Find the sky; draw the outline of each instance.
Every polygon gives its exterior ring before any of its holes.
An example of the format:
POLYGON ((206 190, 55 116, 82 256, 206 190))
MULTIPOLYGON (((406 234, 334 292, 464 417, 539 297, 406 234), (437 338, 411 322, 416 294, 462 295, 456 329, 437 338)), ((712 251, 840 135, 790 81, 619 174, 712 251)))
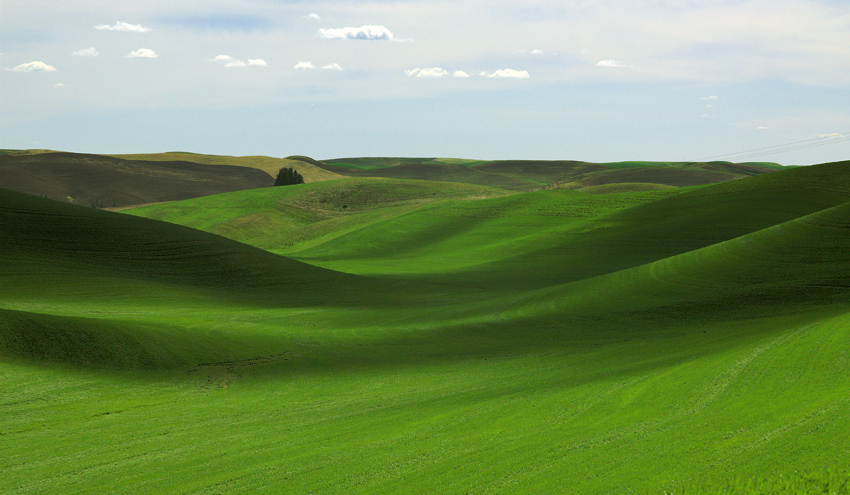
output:
POLYGON ((179 151, 225 155, 309 156, 319 159, 362 156, 448 157, 478 159, 556 159, 604 162, 631 160, 675 161, 692 160, 763 161, 803 165, 850 159, 850 3, 845 0, 608 0, 440 1, 144 0, 4 0, 0 9, 0 149, 47 149, 93 153, 144 153, 179 151))

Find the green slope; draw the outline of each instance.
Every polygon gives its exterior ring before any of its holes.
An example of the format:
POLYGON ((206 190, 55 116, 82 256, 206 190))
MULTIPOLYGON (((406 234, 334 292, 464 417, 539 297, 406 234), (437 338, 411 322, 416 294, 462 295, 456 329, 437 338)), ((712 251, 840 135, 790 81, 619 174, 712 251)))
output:
MULTIPOLYGON (((402 211, 307 248, 349 272, 391 273, 393 277, 353 276, 327 271, 186 228, 4 193, 0 228, 13 242, 3 243, 0 295, 3 397, 0 407, 1 491, 11 493, 90 492, 269 493, 483 492, 664 493, 750 478, 847 468, 850 415, 846 350, 850 344, 850 269, 845 255, 850 225, 846 163, 792 170, 699 189, 599 195, 556 190, 458 203, 451 197, 427 202, 408 191, 397 202, 402 211), (247 286, 227 273, 255 273, 269 267, 247 286), (454 268, 439 267, 440 258, 453 256, 454 268), (65 248, 55 242, 62 234, 70 240, 65 248), (145 260, 154 260, 152 273, 144 272, 145 260)), ((231 197, 256 214, 316 190, 308 184, 266 197, 243 193, 218 197, 222 208, 231 197)), ((393 209, 391 197, 376 207, 369 201, 332 222, 393 209)))
POLYGON ((354 230, 385 221, 434 203, 463 201, 507 195, 507 191, 464 184, 390 179, 361 179, 357 178, 218 195, 193 200, 126 210, 130 214, 163 220, 208 231, 279 253, 284 253, 335 238, 354 230))
POLYGON ((760 164, 754 163, 734 164, 727 162, 637 162, 593 163, 577 161, 509 160, 484 161, 431 158, 341 158, 324 160, 315 164, 329 171, 357 177, 381 177, 470 183, 520 191, 535 190, 554 187, 576 189, 623 183, 645 183, 680 187, 723 182, 771 172, 781 168, 775 164, 760 164))
MULTIPOLYGON (((196 230, 167 223, 69 205, 7 190, 0 190, 0 226, 5 234, 1 248, 4 262, 3 292, 22 291, 31 286, 33 291, 43 292, 43 281, 31 276, 35 274, 48 274, 55 270, 57 275, 71 277, 83 274, 148 281, 153 284, 168 284, 226 291, 248 292, 272 289, 284 294, 288 285, 309 283, 318 287, 346 277, 310 265, 273 255, 265 251, 196 230), (13 282, 12 277, 24 280, 30 278, 29 283, 13 282)), ((293 289, 291 297, 299 297, 293 289)))
POLYGON ((593 196, 569 191, 543 191, 486 199, 495 192, 458 185, 420 181, 395 182, 384 179, 354 179, 281 191, 249 191, 135 210, 131 213, 159 218, 207 230, 315 264, 353 273, 409 276, 417 273, 425 280, 512 290, 554 285, 636 266, 739 236, 848 201, 847 162, 794 169, 693 190, 675 189, 593 196), (396 200, 384 191, 397 187, 396 200), (369 200, 355 200, 352 194, 368 196, 369 200), (459 201, 455 199, 485 197, 475 201, 459 201))
POLYGON ((717 243, 849 201, 848 161, 808 168, 793 169, 698 189, 590 196, 566 192, 540 192, 474 202, 433 206, 341 237, 293 254, 300 259, 339 270, 360 273, 432 274, 435 279, 450 277, 456 282, 486 287, 529 288, 558 284, 621 270, 717 243), (448 233, 444 239, 435 233, 448 233))

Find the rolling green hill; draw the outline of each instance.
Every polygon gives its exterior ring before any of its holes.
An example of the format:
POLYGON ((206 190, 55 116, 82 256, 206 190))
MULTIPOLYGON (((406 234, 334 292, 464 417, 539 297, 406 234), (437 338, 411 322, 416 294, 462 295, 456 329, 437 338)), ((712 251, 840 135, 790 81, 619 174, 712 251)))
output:
POLYGON ((324 169, 349 176, 364 177, 378 177, 445 181, 469 183, 519 191, 526 191, 548 188, 582 189, 611 184, 648 184, 679 187, 723 182, 771 172, 782 168, 776 164, 713 162, 702 163, 686 162, 639 162, 593 163, 577 161, 507 160, 487 161, 434 158, 365 158, 329 159, 314 163, 324 169))
POLYGON ((4 493, 316 493, 711 493, 713 486, 796 494, 803 485, 821 493, 846 491, 850 413, 850 376, 846 373, 850 343, 850 269, 846 255, 850 230, 850 162, 789 169, 713 185, 601 194, 559 189, 513 194, 496 188, 415 180, 359 178, 228 193, 126 211, 185 225, 90 209, 0 190, 0 376, 4 382, 0 404, 0 490, 4 493))
POLYGON ((127 210, 131 214, 162 220, 216 233, 278 253, 291 251, 295 248, 326 241, 372 224, 380 223, 436 203, 466 201, 508 195, 507 191, 457 183, 388 179, 353 179, 349 179, 234 193, 127 210))

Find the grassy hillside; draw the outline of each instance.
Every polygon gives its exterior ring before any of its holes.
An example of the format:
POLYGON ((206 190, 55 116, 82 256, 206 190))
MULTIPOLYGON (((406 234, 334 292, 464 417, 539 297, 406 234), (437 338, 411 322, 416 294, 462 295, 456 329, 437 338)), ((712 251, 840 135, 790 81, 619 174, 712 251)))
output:
POLYGON ((682 162, 640 162, 592 163, 577 161, 498 160, 494 161, 456 160, 436 158, 368 158, 331 158, 315 164, 325 169, 351 176, 364 177, 380 177, 461 182, 521 191, 527 191, 545 188, 557 188, 580 189, 609 184, 632 183, 679 187, 723 182, 771 172, 781 168, 776 164, 713 162, 704 163, 682 162))
POLYGON ((229 166, 235 166, 259 169, 273 177, 277 176, 279 170, 284 167, 296 169, 304 178, 306 183, 344 178, 344 175, 325 170, 319 167, 307 157, 295 156, 284 158, 277 158, 265 156, 245 156, 241 157, 201 154, 182 152, 169 152, 167 153, 110 155, 118 158, 149 161, 184 161, 206 165, 229 166))
POLYGON ((187 201, 126 210, 129 214, 162 220, 212 232, 275 252, 282 253, 335 238, 366 226, 383 222, 435 203, 464 201, 508 195, 508 191, 456 183, 385 179, 347 179, 218 195, 187 201))
POLYGON ((361 179, 304 186, 286 191, 249 191, 133 210, 133 214, 144 215, 210 231, 315 264, 362 274, 417 276, 432 281, 452 279, 457 284, 495 288, 539 287, 557 284, 629 268, 733 238, 848 201, 847 163, 836 163, 813 168, 788 169, 778 173, 706 187, 595 195, 566 190, 554 190, 487 198, 488 193, 456 185, 448 186, 420 181, 394 182, 383 179, 361 179), (346 191, 394 187, 411 199, 403 205, 382 194, 373 194, 368 209, 354 203, 346 191), (458 201, 461 191, 479 201, 458 201), (430 191, 445 187, 445 192, 434 197, 430 191), (349 210, 340 208, 345 202, 351 203, 349 210))
POLYGON ((850 406, 846 348, 850 347, 850 269, 845 258, 850 231, 850 162, 793 169, 711 186, 595 195, 565 189, 513 194, 462 185, 361 178, 224 194, 145 209, 145 214, 214 230, 230 224, 233 239, 145 218, 86 209, 11 192, 0 192, 0 346, 3 398, 0 408, 0 491, 7 493, 175 492, 180 493, 463 493, 707 493, 719 486, 794 494, 802 486, 840 490, 847 477, 850 406), (300 262, 234 241, 240 239, 296 256, 300 262), (252 231, 248 227, 256 216, 272 218, 252 231))
POLYGON ((179 160, 180 156, 174 156, 165 161, 152 161, 121 159, 100 155, 53 152, 38 153, 15 153, 0 155, 0 187, 85 206, 93 206, 102 208, 185 199, 230 191, 272 186, 275 180, 268 174, 255 169, 232 165, 214 166, 179 160))

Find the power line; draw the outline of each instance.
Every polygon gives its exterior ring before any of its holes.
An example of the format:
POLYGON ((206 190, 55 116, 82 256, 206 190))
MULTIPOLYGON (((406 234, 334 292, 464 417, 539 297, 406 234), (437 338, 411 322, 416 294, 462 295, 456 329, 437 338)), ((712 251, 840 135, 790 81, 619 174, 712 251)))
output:
POLYGON ((702 162, 710 160, 726 159, 727 160, 738 160, 773 154, 783 153, 797 150, 834 144, 844 142, 850 140, 849 131, 824 136, 767 147, 746 150, 730 154, 717 155, 699 159, 694 161, 702 162))
POLYGON ((750 154, 748 155, 735 156, 734 159, 738 160, 774 154, 778 154, 798 150, 829 145, 846 141, 850 141, 850 136, 847 137, 835 138, 826 142, 812 143, 805 145, 792 146, 772 151, 763 152, 750 154))

